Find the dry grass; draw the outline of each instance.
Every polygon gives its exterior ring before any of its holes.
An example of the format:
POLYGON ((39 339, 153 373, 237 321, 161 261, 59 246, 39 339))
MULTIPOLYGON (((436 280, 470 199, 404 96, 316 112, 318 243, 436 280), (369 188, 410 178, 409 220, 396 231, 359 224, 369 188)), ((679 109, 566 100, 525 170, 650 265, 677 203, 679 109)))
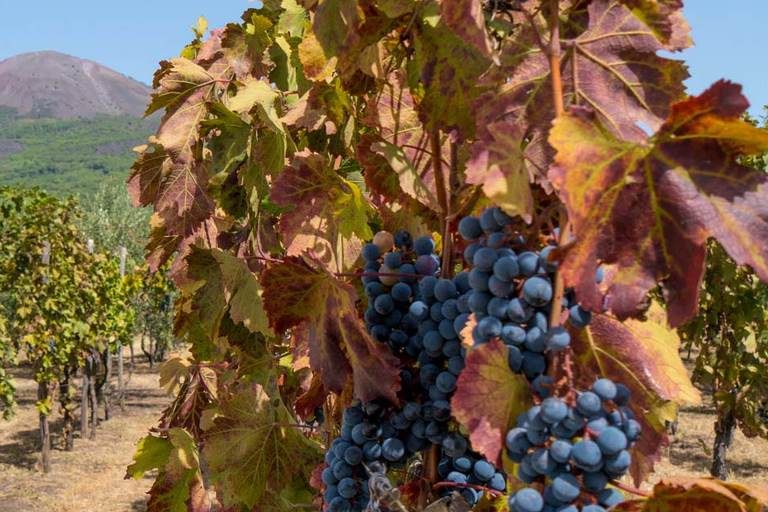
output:
MULTIPOLYGON (((81 439, 76 430, 74 451, 66 452, 61 449, 61 416, 55 412, 50 419, 53 445, 51 474, 43 475, 39 469, 39 456, 40 444, 37 415, 34 405, 36 398, 36 386, 28 369, 12 370, 18 385, 19 410, 17 416, 11 423, 0 423, 0 508, 1 512, 56 511, 133 511, 146 510, 147 493, 155 475, 148 475, 140 480, 124 480, 126 466, 130 463, 138 440, 147 433, 147 429, 156 424, 160 412, 170 400, 158 386, 157 373, 148 369, 148 365, 141 363, 136 367, 126 399, 126 411, 122 412, 115 406, 112 420, 103 422, 103 408, 100 412, 100 424, 95 441, 81 439)), ((75 412, 79 419, 79 408, 75 412)))
MULTIPOLYGON (((145 363, 139 363, 132 379, 125 413, 116 410, 112 420, 99 424, 97 441, 81 440, 76 432, 75 451, 66 453, 59 448, 61 420, 57 413, 53 415, 52 430, 55 447, 52 454, 52 471, 48 476, 39 472, 39 441, 35 408, 36 386, 27 370, 13 371, 19 387, 20 410, 17 418, 10 423, 0 423, 0 512, 95 511, 142 511, 146 509, 147 492, 151 486, 154 474, 137 481, 123 479, 137 442, 156 421, 169 399, 158 386, 156 372, 150 372, 145 363)), ((714 416, 711 404, 706 397, 703 406, 682 408, 678 431, 650 483, 643 485, 648 488, 661 477, 690 476, 708 476, 711 459, 704 449, 711 449, 714 439, 714 416)), ((746 438, 738 431, 728 455, 732 480, 747 484, 764 484, 768 482, 768 441, 746 438)))

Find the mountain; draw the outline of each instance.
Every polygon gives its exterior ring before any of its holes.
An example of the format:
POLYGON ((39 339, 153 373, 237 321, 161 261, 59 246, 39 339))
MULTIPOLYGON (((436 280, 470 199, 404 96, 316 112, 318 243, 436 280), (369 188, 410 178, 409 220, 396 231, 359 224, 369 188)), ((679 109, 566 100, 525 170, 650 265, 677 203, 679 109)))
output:
POLYGON ((95 62, 51 51, 41 51, 14 56, 0 62, 0 106, 12 107, 21 117, 66 119, 89 118, 99 115, 123 115, 142 117, 150 98, 151 89, 145 85, 95 62))

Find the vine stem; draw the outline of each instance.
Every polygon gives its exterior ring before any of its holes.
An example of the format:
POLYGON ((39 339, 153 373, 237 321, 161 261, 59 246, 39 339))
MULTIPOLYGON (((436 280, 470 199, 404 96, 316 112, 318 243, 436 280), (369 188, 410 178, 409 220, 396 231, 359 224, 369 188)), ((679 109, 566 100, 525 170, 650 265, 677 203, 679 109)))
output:
POLYGON ((492 489, 478 485, 470 484, 466 484, 451 482, 439 482, 435 484, 434 483, 433 488, 452 487, 464 488, 468 488, 480 491, 487 492, 494 497, 505 495, 507 495, 503 492, 492 489))
POLYGON ((451 262, 452 250, 452 239, 449 230, 449 224, 448 219, 451 213, 451 208, 448 196, 449 195, 443 170, 443 164, 441 152, 440 130, 433 130, 430 134, 431 156, 433 170, 435 178, 436 193, 439 206, 441 211, 440 220, 440 227, 442 239, 442 271, 445 278, 452 278, 452 266, 451 262))
POLYGON ((646 497, 650 497, 654 494, 651 492, 642 490, 615 480, 610 480, 609 483, 617 488, 636 495, 646 497))
MULTIPOLYGON (((561 49, 559 23, 559 0, 550 0, 550 18, 549 22, 550 36, 548 53, 552 83, 552 91, 556 118, 561 116, 564 112, 563 87, 560 66, 560 57, 561 49)), ((564 292, 564 283, 559 268, 555 276, 554 291, 552 301, 552 306, 549 321, 550 327, 560 326, 560 318, 562 300, 564 292)), ((568 218, 563 213, 560 224, 560 235, 557 246, 562 247, 568 243, 570 235, 570 226, 568 218)))

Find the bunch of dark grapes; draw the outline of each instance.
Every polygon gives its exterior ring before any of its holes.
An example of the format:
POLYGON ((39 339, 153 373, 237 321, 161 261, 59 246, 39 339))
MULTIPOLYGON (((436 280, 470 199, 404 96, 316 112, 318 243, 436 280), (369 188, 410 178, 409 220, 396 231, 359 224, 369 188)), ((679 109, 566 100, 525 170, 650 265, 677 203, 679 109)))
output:
POLYGON ((414 241, 410 233, 402 230, 393 236, 389 232, 381 231, 374 237, 373 242, 363 248, 362 255, 366 263, 364 272, 368 274, 380 273, 385 274, 403 274, 399 276, 366 276, 362 278, 369 306, 364 315, 367 331, 378 341, 386 344, 396 353, 402 352, 408 342, 409 337, 417 328, 417 324, 408 314, 411 302, 420 298, 420 290, 417 276, 434 276, 439 270, 439 260, 434 253, 435 244, 432 238, 427 236, 419 237, 414 241))
POLYGON ((523 482, 529 484, 536 482, 545 484, 543 494, 531 487, 521 490, 508 498, 511 512, 539 512, 544 511, 573 512, 603 512, 609 507, 624 500, 622 494, 616 489, 606 487, 609 482, 626 474, 631 464, 629 450, 640 436, 641 428, 628 407, 631 397, 628 387, 600 378, 593 385, 591 390, 577 393, 574 406, 569 407, 565 401, 555 397, 548 397, 518 418, 516 427, 508 432, 506 438, 507 454, 511 460, 519 464, 517 476, 523 482))
MULTIPOLYGON (((525 239, 508 229, 515 220, 496 207, 484 212, 480 218, 468 217, 461 220, 458 227, 460 236, 471 243, 464 252, 465 261, 472 266, 468 279, 471 290, 467 301, 478 322, 472 334, 476 344, 484 343, 493 338, 499 338, 509 347, 509 366, 515 372, 524 374, 540 390, 539 383, 535 379, 547 372, 545 352, 563 351, 570 343, 570 333, 562 327, 547 327, 554 294, 553 285, 557 263, 549 261, 549 255, 556 245, 548 245, 539 253, 525 249, 525 239)), ((587 327, 592 315, 576 303, 574 293, 569 290, 558 307, 568 310, 568 320, 571 326, 578 328, 587 327)))
POLYGON ((323 470, 322 480, 326 487, 323 496, 327 512, 358 512, 366 509, 370 500, 368 481, 370 472, 384 472, 386 467, 395 468, 404 468, 409 457, 424 447, 423 439, 416 437, 402 420, 405 409, 399 410, 379 401, 374 401, 364 405, 357 403, 344 410, 340 437, 333 440, 325 457, 328 467, 323 470))
MULTIPOLYGON (((506 484, 507 476, 505 472, 499 471, 483 457, 476 453, 472 452, 469 441, 458 432, 453 432, 447 435, 442 443, 442 457, 438 465, 438 474, 445 481, 460 484, 470 484, 501 492, 506 491, 506 484)), ((454 491, 459 492, 470 507, 475 505, 483 495, 483 491, 472 488, 448 486, 444 488, 442 494, 447 495, 454 491)))

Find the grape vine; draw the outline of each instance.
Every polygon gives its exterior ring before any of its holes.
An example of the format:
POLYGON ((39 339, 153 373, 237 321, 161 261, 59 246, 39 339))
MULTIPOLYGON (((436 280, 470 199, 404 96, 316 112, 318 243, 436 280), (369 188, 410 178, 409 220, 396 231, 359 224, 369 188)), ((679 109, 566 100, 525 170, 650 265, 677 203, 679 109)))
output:
POLYGON ((748 489, 720 482, 664 479, 650 492, 640 491, 668 440, 664 422, 673 420, 676 404, 700 402, 677 352, 681 341, 673 329, 695 314, 708 237, 715 237, 738 264, 749 264, 759 278, 768 280, 767 177, 738 158, 768 151, 767 133, 738 120, 748 105, 738 85, 722 80, 698 97, 685 98, 683 61, 658 56, 659 50, 680 51, 691 44, 678 4, 613 0, 483 3, 472 0, 373 2, 354 0, 271 0, 206 38, 203 23, 179 58, 161 62, 148 112, 164 111, 161 127, 141 150, 128 181, 135 204, 154 208, 146 259, 153 271, 172 260, 171 276, 182 292, 176 304, 176 334, 190 341, 192 355, 164 368, 164 382, 176 395, 155 429, 142 440, 127 475, 136 478, 157 467, 148 509, 207 510, 211 505, 201 468, 205 459, 221 507, 266 510, 426 510, 448 500, 452 506, 478 510, 639 510, 672 500, 727 499, 739 507, 755 506, 763 498, 748 489), (659 285, 666 311, 648 296, 659 285))

